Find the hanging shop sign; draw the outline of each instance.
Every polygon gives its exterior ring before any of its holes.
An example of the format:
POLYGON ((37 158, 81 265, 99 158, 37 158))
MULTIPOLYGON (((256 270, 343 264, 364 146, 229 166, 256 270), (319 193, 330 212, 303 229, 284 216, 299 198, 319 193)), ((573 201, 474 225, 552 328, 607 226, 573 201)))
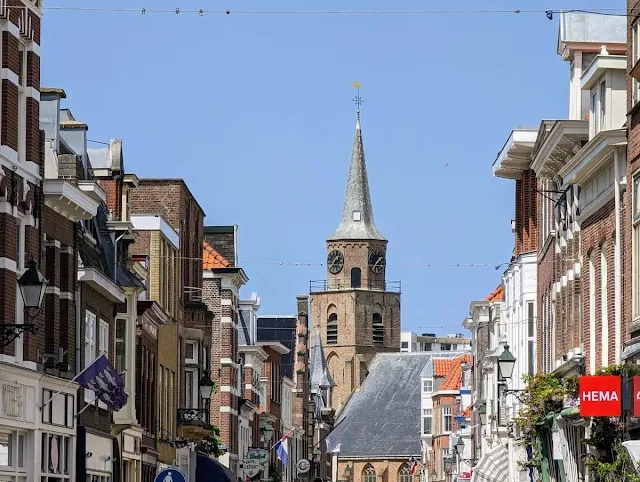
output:
POLYGON ((581 376, 579 382, 580 412, 580 416, 585 417, 614 417, 621 416, 622 412, 622 394, 621 377, 617 376, 581 376))

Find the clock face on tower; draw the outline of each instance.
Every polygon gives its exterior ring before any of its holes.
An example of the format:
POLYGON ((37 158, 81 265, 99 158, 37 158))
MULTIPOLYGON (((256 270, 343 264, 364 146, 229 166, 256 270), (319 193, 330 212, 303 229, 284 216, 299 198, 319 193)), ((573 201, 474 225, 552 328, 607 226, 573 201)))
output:
POLYGON ((384 271, 386 263, 385 257, 383 253, 378 251, 375 251, 370 253, 369 260, 369 266, 372 272, 378 274, 384 271))
POLYGON ((328 254, 327 261, 327 265, 330 273, 334 274, 338 274, 342 269, 344 265, 344 256, 341 251, 336 249, 332 251, 328 254))

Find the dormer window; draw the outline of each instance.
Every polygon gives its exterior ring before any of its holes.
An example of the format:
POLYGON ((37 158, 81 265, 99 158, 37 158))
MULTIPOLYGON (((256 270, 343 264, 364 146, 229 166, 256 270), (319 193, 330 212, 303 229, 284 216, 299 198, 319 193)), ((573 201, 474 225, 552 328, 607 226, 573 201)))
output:
POLYGON ((361 221, 361 212, 358 210, 354 210, 352 214, 353 214, 353 220, 358 222, 361 221))

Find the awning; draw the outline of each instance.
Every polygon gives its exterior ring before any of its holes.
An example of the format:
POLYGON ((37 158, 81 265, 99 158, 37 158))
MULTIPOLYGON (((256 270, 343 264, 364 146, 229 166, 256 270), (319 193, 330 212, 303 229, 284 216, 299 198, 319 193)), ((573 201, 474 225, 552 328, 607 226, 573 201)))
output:
POLYGON ((507 447, 501 444, 484 454, 474 468, 471 482, 503 482, 509 478, 509 459, 507 447))
POLYGON ((199 453, 197 454, 196 477, 196 482, 235 482, 235 478, 228 468, 217 461, 212 459, 205 455, 199 453))
POLYGON ((638 464, 640 464, 640 441, 636 440, 623 441, 622 444, 627 450, 633 463, 634 467, 638 467, 638 464))

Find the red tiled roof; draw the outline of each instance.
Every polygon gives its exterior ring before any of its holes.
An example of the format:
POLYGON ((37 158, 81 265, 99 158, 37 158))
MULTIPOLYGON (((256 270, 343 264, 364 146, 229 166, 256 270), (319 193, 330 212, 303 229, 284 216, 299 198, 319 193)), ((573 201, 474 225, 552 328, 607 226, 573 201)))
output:
POLYGON ((207 270, 215 268, 220 268, 229 267, 230 263, 221 255, 214 249, 205 241, 203 241, 203 269, 207 270))
POLYGON ((504 290, 502 285, 500 285, 491 293, 487 296, 485 300, 490 302, 494 302, 494 301, 498 302, 504 300, 504 290))
POLYGON ((453 359, 453 365, 441 385, 440 384, 439 390, 456 390, 461 387, 462 377, 462 369, 461 365, 463 361, 469 364, 472 362, 470 354, 465 354, 460 356, 453 359))
POLYGON ((446 377, 450 371, 454 364, 456 358, 434 358, 433 362, 434 372, 434 377, 437 378, 446 377))

